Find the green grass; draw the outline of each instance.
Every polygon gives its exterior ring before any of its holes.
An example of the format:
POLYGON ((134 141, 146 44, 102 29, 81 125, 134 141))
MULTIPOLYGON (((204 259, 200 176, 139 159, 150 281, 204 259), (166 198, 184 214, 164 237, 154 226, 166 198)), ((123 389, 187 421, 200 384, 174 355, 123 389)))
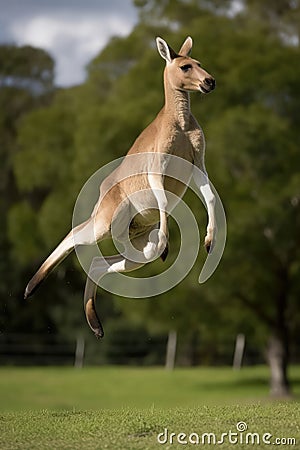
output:
MULTIPOLYGON (((68 449, 109 449, 113 450, 156 449, 178 449, 188 447, 210 448, 214 445, 201 445, 203 433, 215 433, 217 441, 221 439, 222 433, 237 432, 236 424, 241 421, 247 424, 247 431, 238 433, 238 439, 245 438, 246 433, 257 433, 261 442, 255 441, 256 445, 233 445, 226 436, 223 444, 218 447, 223 449, 242 448, 249 447, 253 449, 272 448, 272 445, 264 445, 261 441, 265 433, 269 433, 268 438, 272 444, 276 438, 291 438, 296 439, 296 445, 291 446, 283 445, 279 447, 299 449, 300 441, 300 408, 298 403, 279 404, 263 404, 222 406, 216 405, 186 408, 137 410, 132 408, 112 410, 84 411, 50 411, 11 413, 0 415, 0 446, 1 450, 68 449), (179 433, 185 433, 187 437, 192 433, 197 433, 200 440, 199 446, 179 444, 176 440, 179 433), (164 445, 158 443, 157 438, 159 433, 163 432, 167 429, 168 443, 164 445), (170 444, 170 433, 176 433, 175 443, 170 444)), ((230 439, 237 439, 233 434, 230 439)), ((194 435, 191 440, 196 440, 194 435)))
POLYGON ((258 433, 260 440, 265 432, 271 434, 270 442, 275 442, 275 438, 296 438, 297 445, 279 445, 275 447, 300 448, 300 405, 297 399, 300 393, 300 367, 291 368, 291 376, 294 386, 295 400, 286 402, 272 402, 268 400, 268 370, 264 367, 249 368, 236 372, 229 368, 210 368, 178 369, 171 373, 159 368, 136 368, 103 367, 78 370, 70 368, 0 368, 0 450, 17 449, 109 449, 114 450, 204 448, 219 447, 223 449, 236 448, 274 448, 274 445, 258 444, 250 445, 229 443, 226 436, 222 445, 201 445, 202 433, 214 433, 219 440, 222 433, 235 432, 237 422, 244 421, 248 426, 247 431, 237 435, 244 440, 246 432, 258 433), (190 433, 197 433, 200 440, 199 445, 177 443, 177 433, 185 433, 187 440, 190 433), (156 436, 168 428, 168 443, 162 445, 157 442, 156 436), (170 433, 175 433, 174 443, 170 444, 170 433))
MULTIPOLYGON (((0 411, 16 411, 32 409, 106 409, 127 407, 146 408, 156 407, 160 408, 181 406, 186 407, 215 403, 229 403, 261 400, 268 397, 268 379, 269 373, 266 367, 257 367, 245 368, 240 371, 234 371, 230 368, 181 368, 171 372, 167 371, 162 368, 95 367, 90 367, 81 369, 67 368, 0 368, 0 411)), ((300 395, 300 367, 292 367, 290 375, 293 382, 295 395, 300 395)))

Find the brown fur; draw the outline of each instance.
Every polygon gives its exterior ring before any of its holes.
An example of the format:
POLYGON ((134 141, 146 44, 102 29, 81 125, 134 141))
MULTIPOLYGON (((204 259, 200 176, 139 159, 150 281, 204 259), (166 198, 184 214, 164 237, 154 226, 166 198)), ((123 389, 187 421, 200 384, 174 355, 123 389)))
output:
MULTIPOLYGON (((24 298, 29 297, 52 269, 63 260, 76 245, 89 244, 111 237, 112 222, 117 223, 117 233, 121 238, 129 227, 129 236, 135 248, 143 252, 150 240, 150 233, 159 224, 158 239, 155 251, 156 256, 166 257, 168 245, 168 232, 166 207, 168 200, 166 192, 170 192, 179 197, 183 195, 193 171, 186 172, 186 184, 167 175, 167 155, 174 155, 180 157, 197 166, 206 174, 204 162, 205 142, 202 130, 190 111, 189 91, 206 93, 214 89, 215 83, 213 79, 200 65, 198 61, 189 57, 193 41, 188 36, 177 55, 161 38, 157 39, 158 50, 167 63, 164 72, 165 105, 150 125, 139 135, 120 166, 111 173, 103 182, 100 188, 100 196, 91 216, 87 221, 72 230, 42 265, 27 285, 24 298), (137 214, 132 218, 129 213, 132 207, 136 208, 137 214)), ((88 323, 97 336, 103 336, 103 330, 95 310, 96 285, 88 276, 85 294, 85 307, 88 323)), ((108 257, 103 261, 93 261, 91 271, 97 268, 100 277, 108 272, 103 262, 114 270, 126 271, 135 269, 143 264, 124 259, 124 257, 118 256, 108 257)), ((205 244, 209 251, 213 239, 214 225, 213 206, 214 200, 212 194, 207 201, 209 217, 209 222, 205 244)))

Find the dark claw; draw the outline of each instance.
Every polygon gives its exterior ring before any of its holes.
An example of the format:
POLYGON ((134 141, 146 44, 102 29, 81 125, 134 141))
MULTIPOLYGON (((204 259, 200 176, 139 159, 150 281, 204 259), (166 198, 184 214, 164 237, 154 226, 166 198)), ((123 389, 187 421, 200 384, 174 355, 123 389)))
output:
POLYGON ((168 243, 160 256, 160 257, 164 263, 164 261, 165 261, 168 255, 169 249, 168 243))
POLYGON ((214 244, 213 246, 213 242, 208 243, 210 244, 205 244, 205 247, 208 254, 211 254, 213 250, 214 244))

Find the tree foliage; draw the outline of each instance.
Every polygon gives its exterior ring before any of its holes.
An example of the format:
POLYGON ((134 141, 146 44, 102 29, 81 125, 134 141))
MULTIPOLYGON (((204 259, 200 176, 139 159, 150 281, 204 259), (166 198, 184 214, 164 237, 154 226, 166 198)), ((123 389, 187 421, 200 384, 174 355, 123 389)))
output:
MULTIPOLYGON (((86 82, 75 88, 57 90, 50 103, 36 102, 34 90, 22 87, 17 83, 1 92, 0 101, 8 105, 5 113, 0 116, 1 138, 5 144, 0 147, 4 156, 3 179, 7 190, 8 227, 3 236, 10 241, 9 254, 15 261, 15 274, 20 284, 26 284, 22 270, 35 267, 68 231, 71 225, 72 207, 82 185, 95 170, 112 160, 125 154, 137 135, 153 118, 163 103, 162 80, 162 64, 154 45, 154 37, 161 34, 176 50, 188 34, 194 38, 194 55, 217 80, 217 90, 208 97, 192 96, 192 110, 204 129, 207 140, 207 166, 210 177, 225 206, 228 223, 228 240, 223 259, 217 272, 204 286, 197 285, 197 274, 205 256, 200 254, 198 265, 181 284, 161 297, 147 301, 115 301, 117 312, 107 308, 107 294, 101 293, 105 303, 99 305, 108 315, 123 314, 132 322, 141 323, 156 331, 175 328, 188 337, 198 332, 202 340, 219 341, 242 330, 255 342, 265 345, 269 335, 281 336, 286 346, 297 340, 296 332, 300 320, 297 299, 299 295, 299 227, 300 223, 299 130, 300 73, 297 19, 299 12, 299 2, 244 1, 242 10, 236 13, 232 2, 204 1, 135 1, 140 13, 140 21, 128 37, 113 38, 98 56, 88 64, 86 82)), ((26 48, 20 59, 14 48, 4 48, 2 53, 9 61, 0 78, 29 80, 41 82, 46 92, 53 75, 53 64, 44 52, 40 52, 37 60, 33 51, 26 48), (30 64, 25 71, 22 57, 30 64)), ((49 294, 67 303, 57 291, 62 289, 62 281, 69 277, 79 298, 78 286, 69 272, 80 269, 73 258, 64 264, 66 271, 60 282, 48 284, 49 294)), ((206 224, 205 213, 197 198, 189 192, 187 199, 197 215, 203 235, 206 224)), ((163 269, 163 264, 158 262, 140 270, 146 276, 163 269)), ((175 224, 171 222, 171 235, 175 238, 169 261, 174 257, 179 239, 175 224)))

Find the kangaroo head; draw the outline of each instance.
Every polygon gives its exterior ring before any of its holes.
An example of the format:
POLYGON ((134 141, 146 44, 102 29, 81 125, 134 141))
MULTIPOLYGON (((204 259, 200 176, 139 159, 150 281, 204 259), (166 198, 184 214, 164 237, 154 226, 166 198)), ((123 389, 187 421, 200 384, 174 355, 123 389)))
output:
POLYGON ((173 89, 191 92, 196 91, 206 94, 212 91, 216 87, 215 79, 206 71, 202 68, 200 62, 190 57, 193 42, 191 37, 187 37, 177 54, 162 38, 157 37, 156 42, 159 53, 166 62, 165 73, 165 77, 173 89))

